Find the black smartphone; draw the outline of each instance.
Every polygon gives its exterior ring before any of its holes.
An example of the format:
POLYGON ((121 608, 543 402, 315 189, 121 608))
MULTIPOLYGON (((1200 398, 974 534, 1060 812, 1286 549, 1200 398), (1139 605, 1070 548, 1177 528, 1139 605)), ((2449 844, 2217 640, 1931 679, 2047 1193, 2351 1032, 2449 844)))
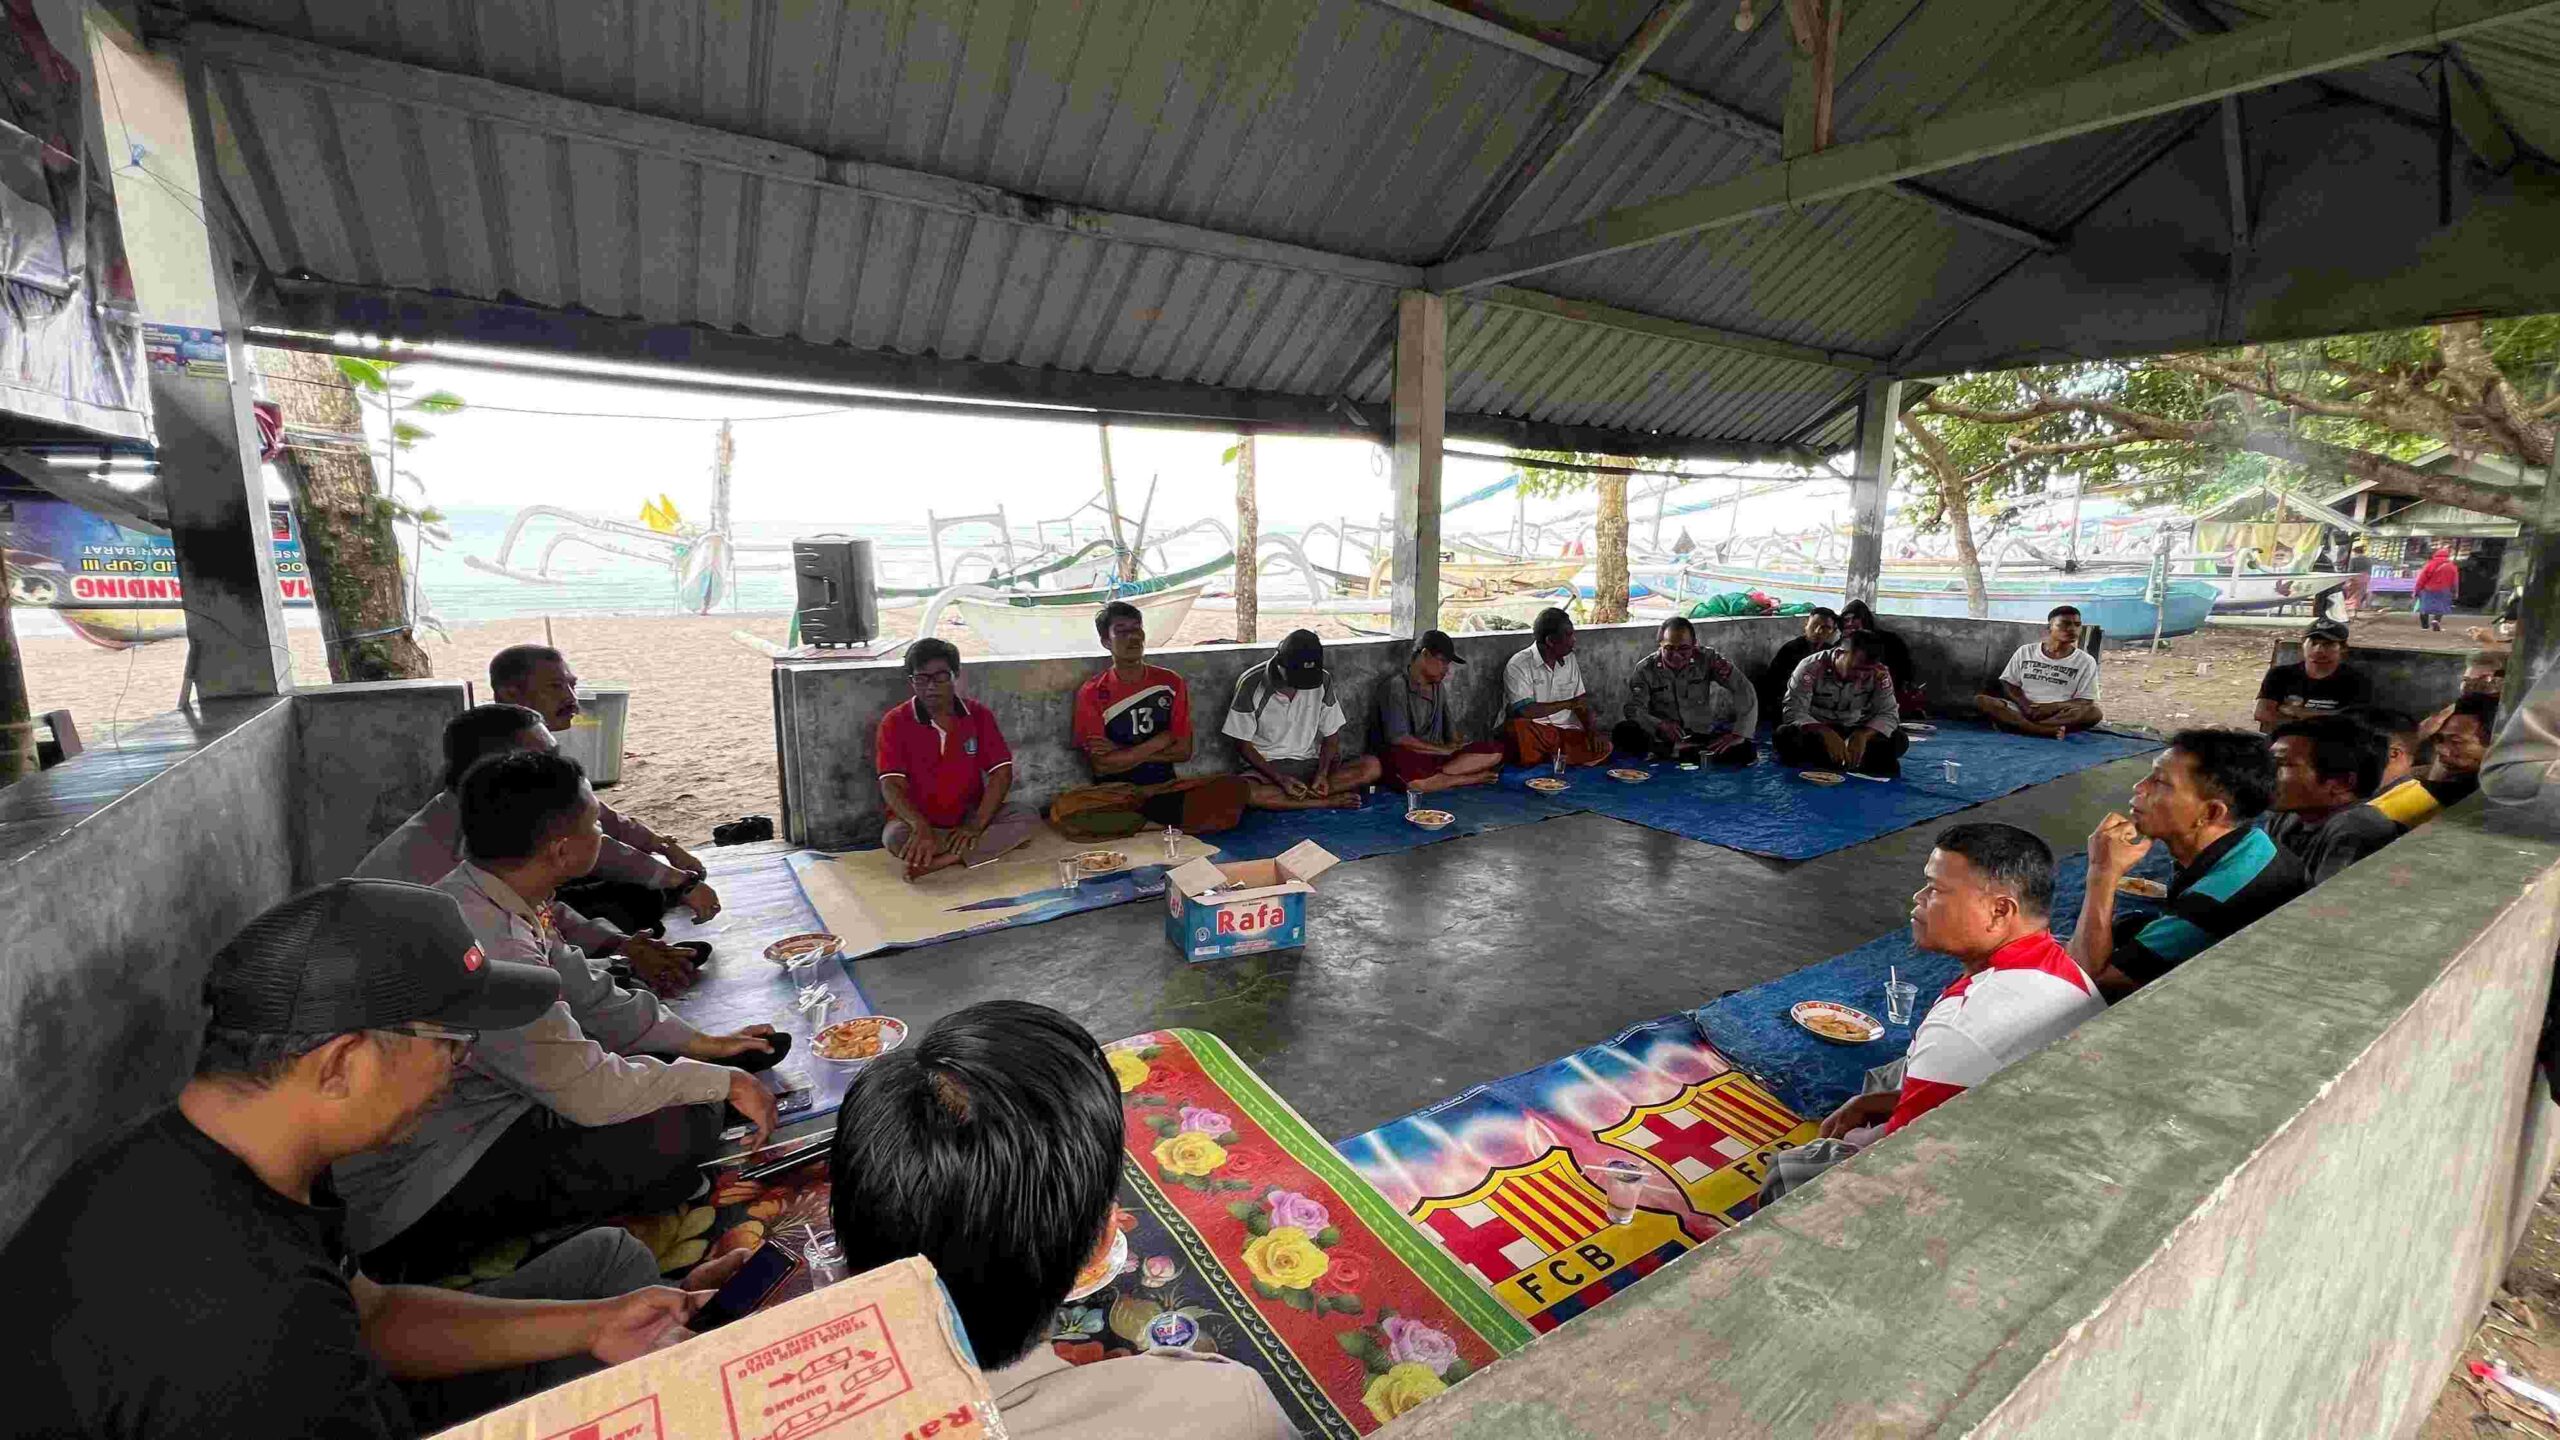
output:
POLYGON ((743 1267, 694 1314, 688 1327, 696 1333, 706 1333, 755 1312, 801 1262, 797 1255, 768 1240, 748 1260, 743 1267))
POLYGON ((805 1083, 776 1093, 776 1110, 779 1117, 789 1117, 812 1109, 814 1102, 814 1090, 805 1083))

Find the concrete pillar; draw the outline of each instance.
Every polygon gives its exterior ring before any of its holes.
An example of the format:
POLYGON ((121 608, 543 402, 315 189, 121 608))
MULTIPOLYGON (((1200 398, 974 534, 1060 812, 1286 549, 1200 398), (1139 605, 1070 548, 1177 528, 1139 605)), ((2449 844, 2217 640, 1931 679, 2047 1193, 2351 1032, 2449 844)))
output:
MULTIPOLYGON (((202 233, 212 261, 210 293, 192 294, 184 284, 142 285, 151 256, 139 252, 133 257, 151 331, 178 329, 194 340, 221 339, 222 373, 198 373, 200 366, 152 367, 149 374, 161 478, 184 596, 192 677, 203 698, 271 695, 292 689, 291 657, 276 589, 268 511, 251 399, 246 339, 235 303, 230 262, 218 219, 202 233)), ((211 124, 200 66, 182 62, 193 143, 192 169, 209 213, 219 214, 219 180, 212 159, 211 124)), ((168 268, 198 278, 201 258, 170 256, 168 268)))
POLYGON ((1886 499, 1892 486, 1894 463, 1894 429, 1900 412, 1902 383, 1898 378, 1873 377, 1864 382, 1851 487, 1853 529, 1844 598, 1874 605, 1881 568, 1886 499))
POLYGON ((1392 448, 1395 507, 1393 633, 1411 638, 1438 626, 1445 382, 1445 300, 1437 294, 1412 290, 1400 296, 1394 372, 1392 448))

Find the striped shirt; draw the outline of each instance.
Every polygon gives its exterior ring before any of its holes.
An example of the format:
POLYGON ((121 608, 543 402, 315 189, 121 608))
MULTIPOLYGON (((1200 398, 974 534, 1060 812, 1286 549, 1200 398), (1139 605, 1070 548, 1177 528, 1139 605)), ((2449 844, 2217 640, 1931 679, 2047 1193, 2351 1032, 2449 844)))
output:
POLYGON ((2233 830, 2209 846, 2170 880, 2166 910, 2113 950, 2111 965, 2138 984, 2148 983, 2295 898, 2307 888, 2300 866, 2260 829, 2250 827, 2233 830))
POLYGON ((2049 933, 2040 931, 2001 947, 1983 969, 1960 977, 1945 990, 1917 1028, 1905 1059, 1900 1093, 1885 1130, 1890 1133, 2064 1035, 2106 1007, 2095 986, 2066 948, 2049 933))

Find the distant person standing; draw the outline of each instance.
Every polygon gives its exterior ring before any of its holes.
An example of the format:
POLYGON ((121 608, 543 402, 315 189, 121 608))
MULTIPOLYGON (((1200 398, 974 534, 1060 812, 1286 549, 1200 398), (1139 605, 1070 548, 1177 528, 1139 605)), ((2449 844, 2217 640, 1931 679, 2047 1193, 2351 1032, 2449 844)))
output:
POLYGON ((2281 724, 2369 704, 2371 697, 2370 679, 2346 663, 2349 647, 2347 627, 2322 620, 2308 627, 2301 644, 2302 660, 2296 664, 2271 666, 2263 677, 2253 717, 2259 732, 2270 735, 2281 724))
POLYGON ((2368 609, 2374 562, 2364 541, 2355 542, 2345 568, 2348 578, 2345 588, 2346 608, 2350 619, 2368 609))
POLYGON ((2451 612, 2460 582, 2460 572, 2451 559, 2449 547, 2438 547, 2417 576, 2414 584, 2416 613, 2422 630, 2441 631, 2444 616, 2451 612))
POLYGON ((2103 719, 2099 704, 2099 663, 2078 644, 2083 627, 2080 610, 2067 604, 2049 611, 2047 633, 2041 640, 2018 647, 1999 677, 2000 693, 1977 694, 1976 706, 1999 727, 2059 740, 2074 730, 2093 727, 2103 719))

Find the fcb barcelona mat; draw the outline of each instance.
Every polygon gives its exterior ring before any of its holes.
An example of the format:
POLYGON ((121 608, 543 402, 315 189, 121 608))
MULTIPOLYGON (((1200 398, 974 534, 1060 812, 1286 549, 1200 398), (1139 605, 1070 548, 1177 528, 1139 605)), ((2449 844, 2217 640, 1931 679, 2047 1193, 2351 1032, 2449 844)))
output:
POLYGON ((1338 1145, 1354 1170, 1444 1249, 1449 1258, 1537 1332, 1552 1330, 1752 1212, 1770 1155, 1812 1138, 1815 1128, 1727 1063, 1685 1013, 1646 1022, 1550 1063, 1473 1089, 1338 1145), (1642 1178, 1631 1219, 1612 1225, 1603 1192, 1586 1168, 1617 1162, 1642 1178))
MULTIPOLYGON (((1719 998, 1693 1013, 1699 1029, 1720 1054, 1751 1074, 1794 1111, 1818 1119, 1863 1089, 1865 1071, 1894 1062, 1908 1049, 1914 1028, 1937 997, 1962 971, 1955 959, 1913 947, 1907 928, 1769 982, 1719 998), (1790 1007, 1803 1000, 1827 1000, 1864 1010, 1887 1028, 1884 1037, 1858 1046, 1821 1041, 1789 1019, 1790 1007), (1893 1025, 1883 995, 1890 968, 1919 989, 1910 1024, 1893 1025)), ((2049 929, 2066 940, 2075 928, 2085 892, 2086 856, 2068 856, 2057 862, 2049 929)), ((2158 901, 2120 895, 2116 901, 2120 935, 2159 910, 2158 901)), ((2166 883, 2174 869, 2164 847, 2157 846, 2133 870, 2134 876, 2166 883)))

